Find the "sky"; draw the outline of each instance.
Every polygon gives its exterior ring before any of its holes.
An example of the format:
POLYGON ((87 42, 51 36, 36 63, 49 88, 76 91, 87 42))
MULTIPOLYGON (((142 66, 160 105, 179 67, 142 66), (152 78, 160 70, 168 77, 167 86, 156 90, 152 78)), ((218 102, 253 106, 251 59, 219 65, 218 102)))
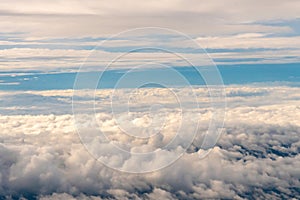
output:
POLYGON ((225 1, 217 0, 206 1, 198 0, 152 0, 146 1, 128 0, 95 1, 63 0, 43 1, 33 0, 0 1, 0 199, 85 199, 89 200, 115 199, 296 199, 300 194, 300 49, 300 0, 229 0, 225 1))
MULTIPOLYGON (((76 71, 95 46, 101 44, 97 49, 97 53, 106 57, 115 57, 118 52, 125 52, 129 49, 135 47, 134 42, 129 37, 114 38, 114 42, 100 43, 123 31, 144 27, 159 27, 171 29, 184 33, 196 41, 200 46, 206 50, 217 65, 225 64, 274 63, 299 63, 299 41, 300 30, 299 1, 295 0, 283 1, 271 1, 255 2, 248 0, 240 1, 228 0, 225 7, 224 2, 215 0, 207 2, 197 1, 151 1, 147 2, 135 1, 84 1, 68 0, 66 1, 20 1, 0 2, 1 11, 0 38, 0 71, 31 71, 54 72, 76 71)), ((187 52, 185 48, 189 44, 179 39, 173 44, 182 51, 187 52)), ((99 60, 89 59, 89 65, 95 65, 99 60)))

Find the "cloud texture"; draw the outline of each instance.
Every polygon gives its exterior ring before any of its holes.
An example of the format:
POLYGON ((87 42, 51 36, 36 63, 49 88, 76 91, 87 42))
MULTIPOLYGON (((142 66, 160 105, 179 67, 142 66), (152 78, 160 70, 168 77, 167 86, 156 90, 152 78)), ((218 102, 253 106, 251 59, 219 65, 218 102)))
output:
MULTIPOLYGON (((31 0, 25 2, 18 0, 6 2, 0 2, 0 55, 0 71, 6 71, 8 68, 13 71, 37 70, 45 72, 50 71, 71 71, 80 66, 91 51, 97 45, 113 35, 131 29, 145 27, 159 27, 172 29, 183 32, 197 41, 199 45, 207 49, 217 64, 256 63, 299 63, 299 13, 300 3, 296 0, 283 1, 265 0, 265 2, 245 0, 241 2, 234 0, 223 1, 217 0, 206 2, 191 0, 187 2, 182 0, 141 2, 136 0, 114 0, 109 2, 88 0, 83 3, 76 0, 56 0, 51 2, 31 0)), ((98 54, 104 58, 115 58, 115 52, 126 52, 134 49, 134 45, 137 44, 137 37, 121 37, 107 45, 103 45, 98 54)), ((185 41, 179 40, 170 42, 177 47, 175 52, 191 53, 191 47, 187 46, 185 41)), ((101 59, 93 60, 88 63, 91 67, 100 63, 101 59)), ((176 62, 176 66, 182 66, 180 62, 176 62)), ((162 39, 160 33, 157 39, 162 39)), ((145 36, 142 40, 148 40, 145 36)), ((161 40, 156 44, 162 44, 161 40)), ((199 50, 194 49, 194 53, 199 50)))
MULTIPOLYGON (((300 179, 300 143, 299 88, 265 87, 227 88, 228 100, 228 106, 225 129, 217 144, 209 155, 202 160, 198 156, 201 151, 201 132, 207 128, 206 123, 201 123, 198 135, 186 154, 170 166, 158 171, 144 174, 132 174, 124 173, 108 168, 89 154, 81 142, 75 130, 73 116, 65 113, 67 109, 61 113, 53 114, 48 112, 36 114, 32 113, 28 110, 22 115, 15 113, 2 113, 0 117, 1 127, 0 144, 0 190, 1 198, 11 198, 16 199, 22 197, 29 199, 39 198, 44 199, 154 199, 162 198, 173 199, 233 198, 237 199, 256 198, 274 199, 291 198, 299 195, 300 179), (282 98, 278 99, 280 93, 282 98)), ((118 141, 128 145, 127 148, 137 148, 141 151, 149 151, 160 146, 174 134, 179 119, 174 109, 167 110, 166 114, 171 116, 175 123, 168 122, 169 127, 156 138, 143 143, 139 139, 131 140, 122 134, 110 121, 106 111, 99 110, 97 117, 102 123, 98 125, 106 130, 112 140, 118 141)), ((33 93, 45 97, 44 102, 60 103, 52 100, 58 97, 68 99, 71 95, 70 91, 42 91, 33 93)), ((112 162, 118 162, 125 167, 140 167, 148 161, 142 160, 133 160, 129 157, 112 157, 107 158, 112 162)), ((192 120, 200 115, 203 122, 210 118, 210 110, 204 105, 197 110, 192 109, 188 111, 192 120)), ((144 89, 139 96, 143 98, 142 93, 150 102, 154 95, 170 95, 162 89, 144 89)), ((135 123, 141 126, 147 122, 146 110, 135 123)), ((17 99, 21 96, 10 92, 1 92, 2 98, 8 95, 17 99)), ((199 89, 197 93, 205 102, 205 89, 199 89)), ((98 93, 103 97, 110 93, 110 90, 104 90, 98 93)), ((106 146, 96 146, 104 152, 106 146)), ((161 161, 153 159, 154 164, 161 161)), ((44 104, 50 107, 56 105, 50 104, 44 104)), ((82 99, 83 103, 89 99, 82 99)), ((187 131, 190 127, 184 127, 187 131)))

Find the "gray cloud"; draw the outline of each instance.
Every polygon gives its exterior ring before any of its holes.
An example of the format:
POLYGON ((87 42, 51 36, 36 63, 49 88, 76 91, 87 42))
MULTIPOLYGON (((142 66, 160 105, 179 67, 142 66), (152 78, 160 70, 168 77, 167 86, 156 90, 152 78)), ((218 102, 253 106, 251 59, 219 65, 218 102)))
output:
POLYGON ((35 35, 45 36, 46 35, 77 35, 104 34, 118 32, 130 28, 144 26, 158 26, 172 28, 190 33, 205 34, 215 34, 219 32, 226 33, 264 32, 270 30, 279 30, 282 28, 256 24, 252 24, 253 22, 283 19, 294 19, 299 17, 299 1, 287 1, 289 2, 275 1, 255 2, 247 0, 242 3, 238 3, 233 0, 226 2, 226 9, 224 9, 224 2, 219 0, 202 3, 198 1, 189 1, 188 3, 184 1, 158 1, 144 2, 128 0, 129 1, 118 1, 102 2, 89 1, 85 3, 81 3, 77 1, 70 0, 66 1, 39 2, 33 1, 28 2, 18 1, 3 2, 0 4, 2 16, 8 23, 11 19, 15 22, 20 21, 20 22, 11 24, 3 23, 3 26, 11 30, 22 29, 35 35), (47 28, 51 25, 51 29, 47 28), (39 28, 34 28, 39 25, 39 28), (60 21, 60 23, 55 22, 60 21))

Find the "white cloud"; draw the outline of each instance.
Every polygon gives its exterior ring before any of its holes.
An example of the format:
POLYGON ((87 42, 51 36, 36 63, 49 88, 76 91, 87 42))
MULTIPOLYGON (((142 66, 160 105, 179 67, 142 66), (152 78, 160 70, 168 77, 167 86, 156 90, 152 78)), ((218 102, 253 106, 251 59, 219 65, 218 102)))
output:
MULTIPOLYGON (((201 160, 197 156, 201 149, 201 136, 199 135, 186 154, 172 165, 159 171, 146 174, 128 174, 109 169, 93 158, 86 150, 80 141, 73 124, 73 118, 71 114, 65 114, 67 109, 60 114, 54 115, 44 111, 43 115, 35 115, 28 110, 26 115, 3 113, 0 117, 1 134, 0 139, 0 193, 2 197, 11 197, 16 198, 22 196, 30 198, 36 195, 43 199, 55 199, 59 198, 74 199, 105 199, 122 198, 126 199, 139 198, 156 199, 163 196, 167 199, 232 198, 237 199, 250 198, 249 194, 256 198, 291 198, 299 193, 296 188, 300 187, 298 167, 300 163, 299 150, 300 146, 299 137, 300 128, 299 103, 299 88, 279 87, 227 87, 228 105, 226 124, 224 132, 217 145, 207 157, 201 160)), ((147 151, 152 148, 162 146, 164 137, 171 136, 176 128, 176 123, 168 123, 170 128, 155 140, 143 142, 141 140, 125 137, 122 132, 113 130, 109 135, 120 142, 138 147, 142 150, 147 151)), ((48 109, 55 108, 61 103, 48 104, 45 102, 52 99, 71 96, 71 91, 34 91, 29 94, 45 96, 44 102, 48 109)), ((146 165, 148 161, 134 160, 121 154, 117 156, 109 157, 108 161, 134 167, 146 165)), ((164 89, 143 89, 139 95, 145 95, 150 104, 158 98, 153 95, 170 96, 164 89)), ((204 105, 197 110, 192 108, 188 111, 192 121, 200 112, 203 122, 210 117, 210 110, 204 105)), ((97 115, 100 120, 100 127, 110 120, 110 115, 104 110, 100 109, 97 115)), ((167 111, 176 122, 181 121, 172 109, 167 111)), ((205 100, 205 89, 199 88, 196 93, 205 100)), ((109 95, 112 90, 103 90, 98 93, 99 97, 109 95)), ((8 92, 1 92, 2 99, 8 95, 19 94, 8 92)), ((205 130, 206 123, 202 123, 199 130, 205 130)), ((108 99, 103 101, 102 107, 106 106, 108 99)), ((188 95, 184 88, 180 94, 188 95)), ((29 99, 23 98, 25 107, 29 99)), ((105 146, 96 146, 101 150, 105 150, 105 146)), ((152 160, 154 165, 159 161, 152 160)), ((87 98, 81 102, 86 102, 87 98)))
POLYGON ((263 35, 259 34, 244 34, 240 35, 219 37, 204 37, 196 38, 200 45, 201 44, 203 48, 224 49, 233 49, 256 48, 277 49, 284 48, 294 48, 298 49, 298 48, 300 44, 300 37, 296 36, 297 37, 267 37, 263 35))
MULTIPOLYGON (((264 34, 253 33, 224 36, 196 37, 195 41, 200 45, 198 46, 192 41, 183 36, 179 36, 163 40, 158 36, 153 38, 147 36, 134 38, 130 38, 131 32, 122 36, 126 39, 118 38, 102 43, 105 39, 95 39, 96 41, 81 39, 74 38, 69 41, 64 41, 60 42, 53 39, 53 41, 41 40, 28 42, 19 38, 19 42, 13 42, 12 48, 8 48, 0 49, 1 58, 0 67, 0 71, 15 70, 36 70, 44 72, 52 71, 61 72, 77 71, 80 66, 84 66, 81 70, 88 71, 95 71, 101 69, 110 64, 110 62, 115 61, 109 69, 130 68, 140 65, 145 68, 145 64, 152 62, 165 64, 168 66, 191 66, 186 60, 195 65, 211 65, 212 63, 210 56, 217 65, 225 64, 282 63, 297 63, 300 61, 299 52, 300 54, 299 45, 300 38, 298 36, 290 37, 270 37, 264 34), (144 50, 126 53, 138 48, 148 48, 150 47, 159 48, 176 53, 176 54, 165 52, 148 52, 144 50), (220 49, 223 51, 213 51, 206 55, 206 52, 200 47, 211 49, 220 49), (84 50, 85 46, 95 50, 84 50), (241 51, 236 49, 243 49, 241 51)), ((164 30, 161 34, 168 34, 169 32, 164 30)), ((149 32, 140 30, 140 34, 149 32)), ((155 67, 162 67, 158 65, 155 67)))
MULTIPOLYGON (((90 51, 77 49, 91 48, 97 44, 94 38, 107 37, 125 30, 140 27, 160 27, 174 29, 185 33, 198 40, 201 46, 209 48, 223 48, 227 49, 240 48, 246 49, 253 48, 266 48, 277 49, 276 53, 272 51, 262 52, 258 51, 245 53, 241 52, 227 53, 211 53, 212 58, 221 59, 234 59, 250 57, 260 59, 251 61, 247 60, 238 63, 294 63, 299 62, 299 37, 286 35, 295 31, 287 22, 276 26, 266 22, 295 20, 299 18, 299 1, 291 0, 287 2, 279 1, 254 2, 249 0, 238 2, 234 0, 227 1, 225 7, 223 1, 217 0, 206 2, 193 1, 186 2, 181 0, 171 1, 158 1, 144 2, 133 0, 120 1, 116 0, 108 2, 92 1, 79 2, 75 0, 43 2, 33 0, 24 2, 19 0, 0 2, 0 28, 5 36, 0 41, 3 49, 15 47, 15 49, 1 50, 1 61, 0 70, 14 69, 19 70, 47 70, 69 71, 81 65, 84 58, 88 55, 90 51), (92 41, 88 41, 85 37, 94 37, 92 41), (68 41, 71 37, 75 41, 68 41), (273 36, 275 35, 285 35, 287 36, 273 36), (63 48, 69 50, 59 50, 63 48)), ((125 38, 116 40, 105 46, 105 48, 115 48, 132 47, 136 42, 125 38)), ((114 53, 104 51, 100 53, 108 58, 114 57, 114 53)), ((89 64, 93 66, 97 65, 99 61, 93 60, 89 64)), ((228 62, 218 61, 217 64, 229 64, 237 62, 228 62)), ((178 47, 184 47, 181 41, 175 41, 178 47)), ((180 66, 185 65, 177 60, 176 64, 180 66)), ((132 64, 127 61, 126 66, 132 64)))
POLYGON ((299 17, 299 2, 295 0, 286 2, 280 1, 253 2, 249 0, 241 2, 233 0, 227 1, 225 6, 223 1, 217 0, 206 2, 192 1, 186 2, 181 0, 171 1, 156 1, 146 2, 127 0, 129 1, 121 1, 117 0, 108 2, 102 1, 87 1, 83 3, 76 1, 70 0, 68 1, 54 1, 48 2, 32 1, 28 2, 18 1, 2 2, 0 4, 3 23, 1 29, 8 31, 16 31, 21 30, 38 36, 53 35, 59 36, 99 35, 115 33, 125 29, 143 26, 157 26, 173 28, 190 33, 205 34, 215 34, 219 32, 228 33, 236 33, 254 32, 285 31, 289 29, 285 28, 246 24, 250 22, 289 19, 294 19, 299 17))

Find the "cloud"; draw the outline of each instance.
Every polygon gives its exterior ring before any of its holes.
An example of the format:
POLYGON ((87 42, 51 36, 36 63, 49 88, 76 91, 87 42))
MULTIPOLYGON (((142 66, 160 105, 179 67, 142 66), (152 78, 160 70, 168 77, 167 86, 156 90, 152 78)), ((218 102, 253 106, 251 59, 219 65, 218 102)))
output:
POLYGON ((256 24, 252 24, 253 22, 283 19, 294 19, 299 17, 299 2, 294 0, 289 2, 275 1, 268 1, 264 3, 250 1, 248 0, 237 4, 235 0, 231 0, 226 3, 226 9, 224 9, 224 2, 219 0, 202 3, 194 0, 187 3, 181 0, 171 1, 158 1, 144 2, 128 0, 129 1, 121 1, 117 0, 109 2, 100 2, 90 1, 83 3, 72 0, 66 1, 41 2, 31 1, 26 3, 19 1, 2 2, 0 5, 3 22, 1 30, 14 31, 21 30, 37 36, 54 35, 59 36, 99 35, 115 33, 129 28, 145 26, 156 26, 172 28, 190 33, 215 34, 219 32, 228 33, 262 32, 275 31, 288 31, 287 27, 274 27, 266 25, 256 24), (58 19, 61 23, 56 23, 58 19), (13 21, 18 23, 10 23, 13 21), (50 29, 46 27, 53 27, 50 29))
POLYGON ((80 66, 84 65, 84 70, 89 71, 102 69, 115 59, 116 62, 109 67, 115 69, 132 67, 153 62, 165 64, 169 66, 191 66, 185 61, 187 60, 193 64, 201 66, 206 65, 211 65, 212 61, 210 58, 218 65, 268 63, 299 63, 299 36, 288 37, 254 33, 228 35, 222 36, 192 36, 195 40, 195 42, 183 36, 179 36, 162 29, 161 35, 151 36, 151 29, 145 30, 138 30, 139 34, 145 34, 145 35, 134 36, 135 33, 128 33, 119 37, 106 41, 106 38, 72 38, 68 39, 58 38, 34 40, 21 35, 18 39, 5 38, 0 47, 0 71, 4 72, 9 71, 24 71, 32 70, 44 72, 62 72, 77 71, 80 66), (177 56, 171 53, 158 50, 161 49, 168 51, 177 53, 177 56), (156 50, 148 51, 144 48, 156 48, 156 50), (206 52, 203 47, 209 52, 207 56, 206 52))
MULTIPOLYGON (((102 2, 88 1, 84 3, 73 0, 62 1, 40 2, 32 0, 26 2, 16 0, 8 2, 0 2, 0 30, 6 30, 1 32, 0 45, 0 70, 4 72, 8 69, 23 70, 40 70, 47 71, 51 70, 64 71, 69 71, 81 65, 83 60, 98 43, 115 34, 129 29, 141 27, 160 27, 174 29, 185 33, 196 39, 200 45, 211 50, 211 57, 215 59, 217 64, 248 63, 299 63, 299 36, 297 28, 292 22, 298 22, 299 14, 299 2, 294 0, 286 2, 269 0, 263 3, 247 0, 242 3, 231 0, 226 3, 226 10, 223 1, 217 0, 203 3, 193 0, 188 3, 181 0, 171 1, 167 0, 163 1, 140 2, 135 0, 102 2), (215 53, 221 49, 224 53, 215 53), (249 51, 240 53, 241 49, 249 51)), ((100 53, 105 58, 115 58, 115 52, 132 50, 137 41, 126 38, 119 38, 102 47, 100 53)), ((178 45, 179 52, 191 50, 182 48, 186 45, 180 40, 171 43, 178 45)), ((90 60, 89 66, 97 66, 100 60, 90 60)), ((185 65, 177 60, 177 66, 185 65)), ((132 63, 123 63, 127 66, 132 63)), ((200 56, 198 52, 195 57, 200 56)))
POLYGON ((241 35, 218 37, 203 37, 197 38, 197 41, 201 44, 203 48, 222 49, 238 49, 251 48, 274 49, 278 49, 283 48, 281 49, 292 48, 298 48, 300 39, 298 36, 292 37, 271 37, 265 36, 261 34, 241 34, 241 35))
MULTIPOLYGON (((207 128, 206 120, 210 118, 211 112, 205 103, 198 109, 188 109, 190 120, 195 120, 201 112, 201 123, 197 137, 185 155, 170 166, 158 171, 145 174, 129 174, 110 169, 90 155, 82 144, 75 130, 73 115, 64 113, 52 114, 46 112, 36 115, 28 111, 22 115, 18 114, 1 113, 0 118, 1 130, 0 143, 0 193, 3 198, 16 198, 23 197, 30 199, 37 197, 44 199, 110 199, 119 198, 130 199, 134 198, 155 199, 162 197, 169 199, 200 199, 211 198, 215 199, 226 198, 236 199, 255 198, 291 198, 299 195, 299 172, 298 167, 300 163, 299 151, 300 147, 299 134, 299 88, 279 87, 262 87, 247 86, 227 88, 228 98, 228 106, 225 129, 216 146, 206 158, 199 159, 198 154, 205 150, 201 149, 202 139, 201 132, 207 128)), ((99 120, 99 125, 108 135, 113 140, 129 149, 138 148, 142 151, 148 151, 161 146, 172 137, 177 128, 181 116, 176 114, 176 105, 170 104, 170 109, 158 107, 160 115, 164 113, 174 121, 167 121, 168 127, 161 131, 161 135, 155 139, 147 141, 126 136, 119 130, 114 128, 118 124, 110 124, 111 117, 104 108, 109 101, 109 97, 101 102, 97 116, 99 120)), ((126 154, 113 155, 107 160, 130 168, 146 165, 152 160, 152 166, 170 158, 167 154, 160 156, 157 160, 151 157, 147 160, 136 160, 132 157, 125 157, 126 154)), ((71 91, 38 91, 29 93, 35 98, 44 97, 45 106, 49 109, 57 107, 61 102, 52 99, 72 96, 71 91)), ((148 89, 141 90, 138 97, 146 98, 149 105, 139 102, 141 108, 146 108, 156 100, 158 96, 171 98, 170 93, 163 89, 148 89)), ((206 102, 205 89, 198 88, 197 95, 206 102)), ((108 96, 112 90, 100 90, 98 94, 99 98, 108 96)), ((145 110, 140 113, 132 112, 133 116, 147 116, 149 112, 145 110)), ((99 151, 110 150, 104 145, 96 146, 99 151)), ((13 98, 13 92, 1 92, 2 97, 9 95, 13 98)), ((30 101, 26 95, 22 97, 18 93, 14 97, 30 101)), ((148 123, 146 118, 139 118, 139 123, 148 123)), ((89 101, 89 97, 80 99, 83 104, 89 101)), ((184 89, 178 90, 183 95, 188 95, 184 89)), ((127 90, 123 90, 119 95, 125 95, 127 90)), ((174 153, 176 149, 170 149, 170 154, 174 153)), ((188 125, 183 129, 189 131, 188 125)), ((88 113, 88 109, 82 113, 88 113)), ((95 130, 89 130, 88 134, 95 130)))

